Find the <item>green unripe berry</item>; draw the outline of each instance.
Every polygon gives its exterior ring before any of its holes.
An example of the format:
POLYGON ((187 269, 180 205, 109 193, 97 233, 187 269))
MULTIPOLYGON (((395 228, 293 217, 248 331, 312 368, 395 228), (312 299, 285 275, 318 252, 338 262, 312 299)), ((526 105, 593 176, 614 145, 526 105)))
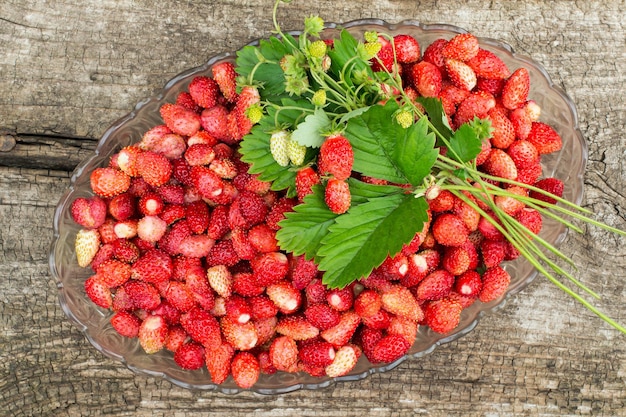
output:
POLYGON ((309 52, 312 57, 317 58, 322 58, 324 57, 326 53, 327 47, 326 43, 322 40, 319 40, 312 42, 309 47, 309 52))
POLYGON ((395 117, 397 122, 404 128, 408 128, 409 127, 413 124, 414 120, 414 118, 413 114, 409 111, 405 110, 402 110, 397 113, 395 117))
POLYGON ((311 99, 312 104, 313 104, 317 107, 323 107, 326 103, 326 91, 324 90, 317 90, 313 95, 311 99))

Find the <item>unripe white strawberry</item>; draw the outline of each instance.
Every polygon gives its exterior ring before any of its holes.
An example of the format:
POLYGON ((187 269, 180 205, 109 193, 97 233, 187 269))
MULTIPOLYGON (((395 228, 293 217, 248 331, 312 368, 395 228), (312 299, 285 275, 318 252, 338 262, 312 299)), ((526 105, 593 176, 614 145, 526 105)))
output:
POLYGON ((283 130, 281 130, 272 134, 270 138, 270 150, 271 154, 275 160, 279 165, 284 167, 288 165, 290 160, 288 152, 289 133, 283 130))
POLYGON ((287 153, 290 160, 292 164, 298 166, 303 164, 306 153, 306 146, 302 145, 295 140, 289 139, 287 142, 287 153))
POLYGON ((100 243, 100 238, 99 233, 95 230, 82 229, 77 234, 75 241, 75 248, 78 265, 82 267, 85 267, 89 265, 98 251, 100 243))

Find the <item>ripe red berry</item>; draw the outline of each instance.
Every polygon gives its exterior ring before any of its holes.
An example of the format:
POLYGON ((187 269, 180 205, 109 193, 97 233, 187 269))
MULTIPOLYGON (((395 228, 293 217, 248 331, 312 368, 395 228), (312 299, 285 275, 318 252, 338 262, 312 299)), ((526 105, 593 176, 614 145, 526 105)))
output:
POLYGON ((339 180, 344 180, 350 177, 354 160, 354 153, 351 145, 348 139, 341 135, 334 135, 326 138, 320 148, 318 159, 318 170, 321 175, 328 174, 339 180))
POLYGON ((331 211, 336 214, 343 214, 350 208, 351 200, 351 196, 348 183, 344 180, 340 180, 335 178, 330 178, 327 183, 325 190, 325 202, 331 211))

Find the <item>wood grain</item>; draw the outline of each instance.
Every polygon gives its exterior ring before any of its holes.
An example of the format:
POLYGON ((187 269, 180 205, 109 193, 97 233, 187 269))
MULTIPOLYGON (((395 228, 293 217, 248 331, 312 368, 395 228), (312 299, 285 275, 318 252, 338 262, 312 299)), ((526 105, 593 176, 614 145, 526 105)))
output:
MULTIPOLYGON (((131 110, 137 102, 157 92, 173 75, 201 64, 216 53, 231 50, 270 33, 272 0, 183 1, 97 0, 41 2, 34 0, 5 0, 0 5, 0 175, 0 415, 5 416, 343 416, 626 416, 626 339, 544 279, 539 278, 496 313, 485 316, 469 335, 440 347, 423 359, 406 361, 393 371, 315 391, 303 390, 278 396, 242 393, 234 397, 218 393, 188 391, 160 379, 136 375, 121 364, 98 353, 65 316, 58 302, 56 284, 47 269, 53 212, 74 167, 94 149, 96 141, 111 123, 131 110)), ((624 1, 481 2, 385 0, 380 2, 323 0, 315 3, 294 1, 278 14, 284 29, 296 29, 305 15, 319 14, 329 22, 375 17, 394 22, 412 18, 427 23, 453 23, 481 36, 499 39, 541 62, 555 81, 572 97, 578 108, 580 126, 589 148, 589 161, 585 179, 585 206, 595 211, 600 220, 625 230, 625 179, 626 75, 626 14, 624 1)), ((625 325, 626 240, 591 227, 580 235, 570 234, 561 248, 580 265, 575 274, 603 297, 596 305, 625 325)))

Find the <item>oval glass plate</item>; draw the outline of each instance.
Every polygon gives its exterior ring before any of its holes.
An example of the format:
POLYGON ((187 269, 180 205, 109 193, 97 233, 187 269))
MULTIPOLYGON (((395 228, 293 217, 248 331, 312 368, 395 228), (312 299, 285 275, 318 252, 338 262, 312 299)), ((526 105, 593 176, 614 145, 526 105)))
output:
MULTIPOLYGON (((134 110, 110 126, 100 140, 93 156, 80 164, 73 173, 70 186, 61 198, 54 216, 54 235, 49 258, 50 269, 57 283, 60 303, 64 311, 96 349, 106 355, 123 363, 136 373, 165 378, 175 384, 190 389, 217 390, 227 394, 241 391, 230 377, 221 385, 213 384, 205 368, 197 371, 184 371, 175 364, 171 352, 164 351, 151 355, 145 354, 136 339, 123 338, 110 326, 109 319, 113 312, 96 307, 85 294, 83 284, 92 270, 77 265, 74 249, 74 240, 79 228, 71 218, 69 209, 72 201, 78 197, 92 195, 89 178, 91 171, 108 163, 109 158, 123 147, 138 142, 148 129, 162 122, 158 110, 163 103, 174 102, 179 92, 185 90, 192 79, 198 75, 210 76, 212 65, 225 60, 235 61, 235 52, 215 56, 201 66, 182 73, 170 80, 159 94, 137 104, 134 110)), ((480 46, 499 56, 512 71, 519 67, 526 67, 530 73, 531 85, 530 98, 536 101, 542 109, 541 120, 557 129, 563 140, 563 149, 542 159, 544 176, 559 177, 566 185, 563 197, 577 204, 581 203, 583 191, 583 175, 587 158, 586 144, 579 129, 575 107, 572 101, 550 78, 542 66, 530 58, 515 53, 509 45, 492 39, 480 38, 480 46)), ((433 351, 437 346, 454 340, 470 332, 483 314, 494 311, 504 304, 505 298, 522 290, 534 279, 537 273, 530 263, 521 258, 506 265, 512 279, 507 295, 487 304, 477 302, 463 311, 460 324, 453 332, 443 335, 430 331, 428 327, 421 326, 414 344, 408 354, 395 362, 383 366, 370 364, 363 356, 350 374, 337 378, 317 378, 304 373, 292 374, 281 372, 271 375, 262 375, 252 391, 265 394, 276 394, 301 389, 316 389, 328 386, 337 381, 359 380, 373 373, 391 370, 408 358, 419 358, 433 351)), ((438 38, 449 39, 465 30, 451 25, 425 25, 415 21, 404 21, 397 24, 390 24, 381 20, 360 20, 342 24, 328 24, 323 33, 324 38, 335 37, 343 27, 359 38, 367 31, 385 32, 392 35, 404 33, 414 36, 423 48, 438 38)), ((565 227, 546 218, 542 232, 543 238, 556 246, 563 241, 566 234, 565 227)))

